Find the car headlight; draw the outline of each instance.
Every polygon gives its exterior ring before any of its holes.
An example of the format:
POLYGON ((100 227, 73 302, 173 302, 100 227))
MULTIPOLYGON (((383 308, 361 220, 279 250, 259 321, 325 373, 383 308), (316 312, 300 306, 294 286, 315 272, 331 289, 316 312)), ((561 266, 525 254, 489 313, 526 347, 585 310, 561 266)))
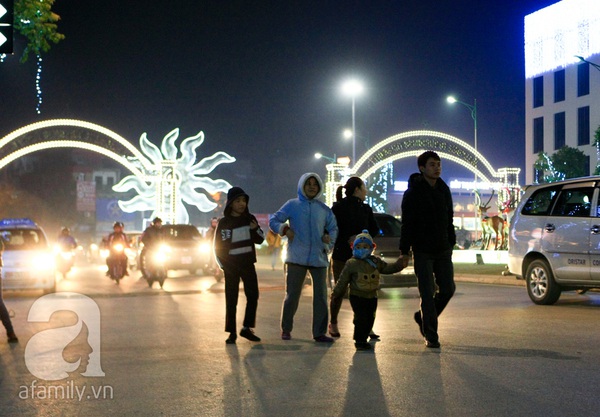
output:
POLYGON ((211 244, 207 242, 205 242, 200 244, 199 249, 200 253, 207 254, 209 254, 211 251, 211 244))
POLYGON ((55 259, 52 253, 44 253, 42 254, 36 254, 28 261, 31 267, 36 270, 42 270, 53 269, 55 264, 54 261, 55 259))

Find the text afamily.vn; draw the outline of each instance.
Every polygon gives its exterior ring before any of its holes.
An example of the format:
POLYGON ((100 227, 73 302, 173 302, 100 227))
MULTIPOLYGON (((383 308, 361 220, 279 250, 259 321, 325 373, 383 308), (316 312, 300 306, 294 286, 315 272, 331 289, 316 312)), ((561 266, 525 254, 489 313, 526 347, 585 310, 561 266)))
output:
POLYGON ((20 399, 25 400, 29 399, 70 400, 82 401, 87 400, 112 400, 114 395, 113 387, 109 385, 90 385, 86 384, 80 385, 76 385, 74 380, 68 380, 61 384, 52 384, 40 383, 34 379, 29 385, 20 385, 18 395, 20 399))

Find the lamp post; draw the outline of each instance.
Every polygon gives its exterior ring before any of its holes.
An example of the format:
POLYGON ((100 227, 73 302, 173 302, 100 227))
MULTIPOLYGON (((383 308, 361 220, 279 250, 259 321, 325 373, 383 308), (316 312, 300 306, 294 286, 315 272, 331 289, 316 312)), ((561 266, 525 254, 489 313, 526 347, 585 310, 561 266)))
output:
MULTIPOLYGON (((466 107, 470 110, 474 123, 474 148, 477 152, 477 103, 475 98, 474 100, 474 104, 472 105, 459 100, 452 96, 447 96, 447 102, 451 104, 458 103, 466 107)), ((478 225, 477 221, 478 217, 478 208, 474 207, 475 233, 475 240, 479 239, 478 238, 478 225)), ((477 175, 475 172, 475 188, 477 188, 477 175)), ((477 157, 475 163, 475 169, 477 169, 477 157)))
POLYGON ((352 100, 352 132, 351 130, 352 138, 352 166, 354 167, 356 163, 356 138, 355 115, 355 100, 356 96, 363 92, 363 85, 358 80, 352 79, 345 82, 342 86, 342 90, 344 94, 350 96, 352 100))
POLYGON ((600 71, 600 65, 593 63, 585 59, 581 56, 574 56, 577 58, 582 62, 586 63, 592 66, 598 70, 600 71))
POLYGON ((473 118, 474 122, 474 147, 476 151, 477 149, 477 103, 475 98, 473 106, 469 104, 458 100, 454 97, 452 96, 448 96, 447 98, 447 102, 451 104, 458 103, 463 105, 469 109, 471 113, 471 117, 473 118))
POLYGON ((337 163, 337 158, 335 154, 333 158, 326 156, 319 152, 318 152, 314 154, 314 157, 317 159, 323 159, 327 160, 332 163, 337 163))

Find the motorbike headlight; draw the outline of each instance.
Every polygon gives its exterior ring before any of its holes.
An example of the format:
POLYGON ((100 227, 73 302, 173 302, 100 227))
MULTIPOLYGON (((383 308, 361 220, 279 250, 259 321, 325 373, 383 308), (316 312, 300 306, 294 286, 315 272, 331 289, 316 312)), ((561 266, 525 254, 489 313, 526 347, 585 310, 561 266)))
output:
POLYGON ((158 252, 167 253, 171 252, 171 248, 170 246, 166 244, 163 244, 158 247, 158 252))
POLYGON ((68 251, 62 251, 61 253, 60 251, 60 256, 65 260, 69 260, 73 258, 74 254, 72 252, 68 251))
POLYGON ((167 256, 165 252, 156 252, 153 256, 154 263, 155 262, 161 264, 165 262, 167 258, 167 256))
POLYGON ((125 249, 124 248, 123 244, 119 243, 118 243, 114 245, 113 246, 113 250, 115 250, 117 252, 121 252, 125 249))

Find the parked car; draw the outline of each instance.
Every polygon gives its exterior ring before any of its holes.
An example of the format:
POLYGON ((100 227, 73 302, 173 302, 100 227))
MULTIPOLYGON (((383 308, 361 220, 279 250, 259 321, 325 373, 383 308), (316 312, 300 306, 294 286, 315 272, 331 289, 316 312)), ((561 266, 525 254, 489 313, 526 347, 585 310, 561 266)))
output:
POLYGON ((0 236, 3 241, 5 249, 2 255, 3 265, 1 274, 3 290, 19 290, 42 289, 45 293, 55 292, 56 288, 55 266, 54 255, 50 247, 46 236, 42 228, 29 218, 8 218, 0 220, 0 236))
POLYGON ((191 274, 195 274, 199 269, 206 270, 209 263, 210 256, 212 255, 211 241, 202 237, 198 229, 194 225, 176 224, 168 224, 162 226, 162 230, 164 239, 164 243, 167 247, 166 270, 188 270, 191 274))
POLYGON ((553 304, 559 299, 562 291, 578 290, 584 292, 592 288, 600 288, 600 209, 599 204, 600 176, 574 179, 552 183, 533 185, 525 188, 524 193, 510 224, 508 262, 510 272, 525 280, 528 294, 534 303, 546 305, 553 304))

